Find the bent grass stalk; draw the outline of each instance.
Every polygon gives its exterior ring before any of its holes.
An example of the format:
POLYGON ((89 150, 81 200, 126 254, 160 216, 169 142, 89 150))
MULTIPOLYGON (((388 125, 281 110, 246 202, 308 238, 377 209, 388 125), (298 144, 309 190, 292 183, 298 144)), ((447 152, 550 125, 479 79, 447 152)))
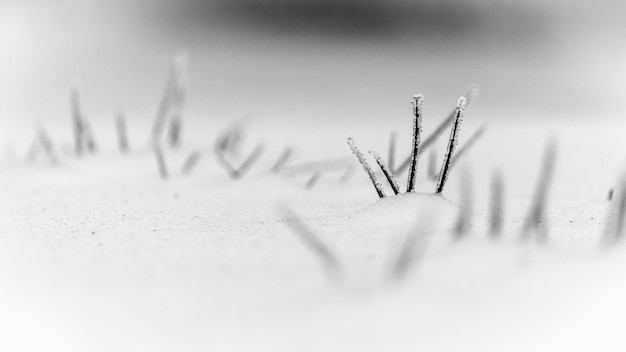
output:
POLYGON ((348 138, 347 142, 352 152, 357 158, 359 162, 368 176, 374 187, 379 197, 380 198, 384 198, 385 194, 382 188, 382 186, 378 181, 376 176, 360 151, 356 146, 352 138, 348 138))
POLYGON ((400 193, 399 185, 398 184, 395 178, 390 169, 386 164, 382 158, 377 152, 373 151, 369 151, 369 152, 375 159, 382 171, 390 185, 393 191, 396 195, 400 193))

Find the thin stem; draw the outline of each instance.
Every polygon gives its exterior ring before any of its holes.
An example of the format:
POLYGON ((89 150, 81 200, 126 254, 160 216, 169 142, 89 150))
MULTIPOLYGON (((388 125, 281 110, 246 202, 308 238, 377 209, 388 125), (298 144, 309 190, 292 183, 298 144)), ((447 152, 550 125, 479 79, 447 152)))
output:
POLYGON ((522 234, 523 238, 527 239, 531 231, 535 229, 538 240, 543 241, 547 239, 546 210, 547 196, 548 196, 554 172, 556 160, 556 142, 552 138, 548 143, 545 149, 543 159, 540 175, 537 181, 534 195, 532 203, 522 229, 522 234))
POLYGON ((471 175, 467 169, 464 169, 462 173, 460 193, 461 201, 461 206, 459 209, 458 215, 454 230, 454 236, 457 240, 463 238, 471 230, 471 214, 473 210, 473 187, 471 175))
POLYGON ((489 233, 492 238, 496 238, 500 237, 503 229, 504 207, 504 181, 501 172, 496 172, 492 177, 490 186, 491 190, 490 217, 490 222, 489 233))
POLYGON ((437 152, 436 150, 432 150, 429 154, 428 163, 428 168, 427 166, 428 171, 427 174, 429 179, 435 181, 439 178, 438 177, 436 162, 437 152))
POLYGON ((373 151, 369 151, 369 152, 375 159, 389 183, 393 191, 396 195, 400 193, 399 186, 395 178, 390 169, 386 164, 382 158, 377 152, 373 151))
POLYGON ((398 132, 394 131, 390 134, 388 157, 388 161, 387 163, 390 170, 394 170, 395 166, 395 157, 396 151, 397 137, 397 133, 398 132))
POLYGON ((305 185, 305 187, 308 191, 309 190, 313 189, 321 177, 321 173, 322 172, 318 171, 314 173, 313 174, 310 179, 309 179, 305 185))
POLYGON ((80 101, 78 89, 75 85, 70 88, 70 99, 72 122, 74 134, 74 144, 76 155, 81 156, 84 152, 84 126, 83 119, 80 107, 80 101))
MULTIPOLYGON (((456 114, 456 108, 438 125, 434 132, 429 135, 421 144, 420 153, 428 149, 443 133, 452 122, 455 118, 456 114)), ((477 87, 473 85, 464 96, 467 100, 466 106, 469 107, 473 101, 478 95, 479 92, 477 87)), ((394 171, 395 174, 399 174, 405 171, 409 166, 411 159, 411 155, 409 155, 394 171)))
POLYGON ((263 145, 258 145, 254 150, 244 161, 239 168, 234 167, 230 161, 228 161, 222 151, 216 149, 216 154, 221 165, 224 167, 231 178, 236 179, 243 177, 256 162, 261 155, 263 151, 263 145))
POLYGON ((465 97, 461 97, 458 102, 454 121, 451 129, 450 136, 448 144, 447 149, 441 169, 435 193, 437 194, 441 194, 443 190, 449 174, 451 162, 458 140, 458 135, 464 112, 467 103, 467 99, 465 97))
POLYGON ((320 238, 316 233, 312 231, 299 215, 289 208, 282 206, 280 210, 284 219, 288 220, 287 224, 307 248, 311 250, 322 263, 330 280, 335 280, 343 276, 343 268, 337 256, 320 238))
POLYGON ((278 158, 274 164, 271 169, 271 172, 275 174, 279 173, 290 159, 293 153, 293 148, 289 146, 285 148, 278 158))
POLYGON ((157 145, 154 145, 153 147, 157 164, 159 172, 161 179, 166 180, 169 178, 169 175, 167 167, 163 153, 161 147, 157 145))
POLYGON ((179 55, 175 57, 174 63, 169 75, 164 92, 159 105, 152 130, 152 140, 154 144, 161 138, 167 119, 172 112, 172 110, 179 102, 181 105, 184 98, 184 94, 181 94, 183 76, 186 69, 186 56, 182 55, 179 55))
POLYGON ((420 142, 422 130, 422 116, 423 94, 415 95, 412 100, 414 120, 413 121, 413 139, 409 169, 409 173, 407 181, 407 193, 415 191, 415 181, 420 148, 420 142))
POLYGON ((356 146, 352 138, 348 138, 347 142, 350 147, 352 152, 357 158, 359 162, 362 166, 364 170, 367 174, 375 189, 380 199, 385 197, 385 195, 382 186, 377 180, 376 176, 360 151, 356 146))
POLYGON ((485 131, 486 127, 487 126, 483 125, 471 135, 469 139, 458 149, 452 159, 451 163, 450 168, 452 168, 457 164, 461 157, 467 153, 482 137, 485 131))
POLYGON ((115 120, 115 124, 117 133, 118 141, 118 145, 119 151, 123 154, 127 154, 129 150, 129 146, 128 139, 126 122, 125 118, 124 113, 120 111, 116 116, 115 120))
POLYGON ((202 152, 199 150, 195 150, 189 155, 184 164, 182 170, 183 175, 190 175, 194 168, 195 167, 202 156, 202 152))

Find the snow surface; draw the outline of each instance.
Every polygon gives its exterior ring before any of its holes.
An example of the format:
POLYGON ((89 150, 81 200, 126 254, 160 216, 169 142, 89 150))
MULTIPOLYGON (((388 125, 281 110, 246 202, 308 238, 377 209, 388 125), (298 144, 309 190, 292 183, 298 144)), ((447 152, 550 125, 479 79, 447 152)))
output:
MULTIPOLYGON (((44 158, 26 164, 21 156, 3 158, 0 176, 0 326, 2 350, 123 351, 453 351, 460 350, 493 351, 621 351, 626 345, 621 329, 626 311, 624 275, 626 256, 622 247, 603 248, 599 245, 608 210, 607 193, 616 180, 623 155, 617 147, 621 123, 544 125, 509 121, 491 124, 485 137, 453 171, 443 198, 430 195, 435 183, 424 179, 425 158, 418 173, 418 193, 379 199, 359 166, 348 183, 340 181, 344 169, 325 171, 312 191, 303 187, 312 172, 290 175, 289 168, 299 163, 332 158, 355 164, 345 140, 351 135, 362 150, 376 149, 385 156, 389 129, 399 129, 398 160, 410 149, 410 115, 403 124, 315 126, 276 130, 272 119, 260 117, 250 125, 243 153, 265 140, 266 152, 243 180, 231 180, 211 153, 216 127, 186 126, 186 144, 179 150, 164 150, 171 178, 160 181, 153 154, 131 129, 132 153, 125 156, 115 152, 114 139, 101 130, 102 153, 81 158, 63 156, 60 165, 50 166, 44 158), (542 150, 551 132, 558 136, 559 150, 556 173, 548 204, 549 243, 520 242, 520 230, 538 174, 542 150), (290 226, 295 220, 279 210, 287 205, 338 257, 346 274, 339 280, 329 280, 317 256, 299 239, 290 226), (490 174, 497 168, 505 174, 505 230, 501 240, 492 242, 487 235, 490 174), (449 232, 462 208, 458 190, 463 167, 473 174, 475 201, 471 218, 472 230, 462 239, 454 240, 449 232), (413 233, 429 237, 405 281, 390 280, 390 266, 407 236, 413 233), (286 144, 295 146, 296 155, 279 176, 268 171, 286 144), (186 157, 199 146, 206 153, 190 176, 179 174, 186 157)), ((471 108, 461 132, 460 143, 486 118, 473 120, 471 108)), ((425 134, 436 124, 425 118, 425 134)), ((64 139, 53 134, 60 150, 64 139)), ((403 189, 406 175, 397 176, 403 189)), ((443 150, 444 137, 436 148, 443 150)))

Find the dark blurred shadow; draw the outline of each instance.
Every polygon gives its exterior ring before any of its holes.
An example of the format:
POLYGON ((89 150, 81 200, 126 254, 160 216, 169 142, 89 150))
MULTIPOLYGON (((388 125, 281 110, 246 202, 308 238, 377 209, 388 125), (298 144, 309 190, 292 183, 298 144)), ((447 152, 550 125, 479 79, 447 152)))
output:
POLYGON ((486 39, 504 38, 516 41, 541 38, 540 33, 545 27, 539 13, 511 5, 478 3, 474 1, 431 1, 313 0, 194 0, 186 9, 196 16, 202 16, 207 25, 219 25, 229 28, 263 34, 301 39, 338 40, 362 40, 366 41, 389 40, 419 40, 455 38, 460 39, 471 37, 486 39))

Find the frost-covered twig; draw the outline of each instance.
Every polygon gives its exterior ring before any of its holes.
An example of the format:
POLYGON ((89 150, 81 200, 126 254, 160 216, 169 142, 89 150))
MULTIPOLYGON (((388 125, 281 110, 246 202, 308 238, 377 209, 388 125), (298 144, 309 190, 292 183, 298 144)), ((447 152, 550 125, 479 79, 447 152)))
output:
POLYGON ((282 214, 282 216, 287 222, 287 224, 304 244, 309 249, 318 257, 324 266, 329 279, 337 279, 344 275, 344 271, 337 256, 305 223, 300 216, 291 209, 285 206, 281 206, 279 209, 282 214))
POLYGON ((556 143, 554 139, 550 139, 545 149, 539 178, 537 181, 532 203, 522 228, 522 238, 529 239, 531 232, 535 231, 537 236, 537 240, 543 241, 547 239, 546 208, 547 198, 551 185, 555 167, 556 159, 556 143))
MULTIPOLYGON (((448 126, 454 121, 456 114, 456 108, 438 125, 434 132, 433 132, 421 143, 420 152, 424 152, 426 150, 441 136, 448 126)), ((468 108, 478 95, 479 94, 479 90, 477 86, 472 86, 464 96, 467 100, 466 108, 467 106, 468 108)), ((394 174, 398 175, 408 168, 411 160, 411 154, 394 170, 394 174)))
POLYGON ((420 150, 420 142, 422 130, 422 115, 423 95, 419 94, 414 96, 412 101, 414 118, 413 121, 413 137, 409 167, 409 172, 407 182, 407 193, 415 191, 415 181, 418 161, 420 150))
POLYGON ((492 177, 490 187, 491 196, 490 211, 490 220, 489 233, 492 238, 498 238, 502 233, 504 213, 504 183, 502 175, 500 172, 496 172, 492 177))
POLYGON ((290 145, 283 150, 283 151, 272 167, 271 172, 275 174, 279 173, 290 159, 293 153, 293 149, 290 145))
POLYGON ((121 153, 124 154, 128 153, 129 149, 129 144, 128 139, 126 122, 125 118, 124 113, 120 111, 116 116, 115 123, 118 141, 118 146, 121 153))
POLYGON ((350 147, 352 152, 357 158, 362 167, 369 177, 380 199, 385 197, 385 195, 382 186, 378 181, 376 176, 360 151, 356 146, 352 138, 348 138, 347 142, 350 147))
POLYGON ((399 191, 399 186, 392 172, 378 153, 374 151, 369 151, 369 152, 375 159, 389 183, 395 195, 399 194, 400 190, 399 191))
POLYGON ((194 168, 197 164, 203 154, 201 150, 195 150, 189 155, 184 164, 182 168, 182 174, 185 175, 190 175, 194 168))
POLYGON ((451 162, 456 147, 458 142, 458 135, 464 112, 468 100, 464 97, 461 97, 458 102, 454 120, 451 129, 450 136, 445 156, 442 165, 435 193, 437 194, 441 194, 443 190, 449 174, 451 162))

